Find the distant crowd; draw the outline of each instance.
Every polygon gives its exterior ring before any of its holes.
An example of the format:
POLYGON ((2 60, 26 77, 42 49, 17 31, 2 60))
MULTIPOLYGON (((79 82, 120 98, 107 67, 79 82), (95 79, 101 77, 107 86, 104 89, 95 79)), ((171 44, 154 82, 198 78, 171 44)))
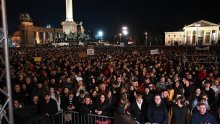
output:
MULTIPOLYGON (((10 68, 13 102, 13 108, 16 109, 24 108, 28 106, 36 106, 38 115, 46 115, 50 117, 59 111, 76 111, 83 115, 90 114, 104 115, 114 117, 116 115, 129 117, 140 124, 148 122, 152 123, 169 124, 216 124, 220 116, 220 86, 219 82, 220 78, 219 63, 209 63, 204 60, 201 64, 197 61, 201 58, 197 56, 188 57, 183 55, 194 53, 194 48, 180 47, 162 47, 158 48, 159 54, 150 54, 150 47, 141 47, 137 48, 133 47, 94 47, 95 55, 82 55, 81 53, 86 52, 86 47, 68 47, 52 48, 47 48, 22 48, 10 49, 10 68), (191 62, 185 61, 190 59, 191 62)), ((217 53, 217 49, 210 49, 206 54, 213 55, 217 53)), ((6 97, 1 93, 0 100, 0 104, 4 104, 6 97)), ((6 83, 3 81, 0 86, 3 90, 7 91, 6 83)), ((195 55, 201 54, 198 50, 195 55)), ((116 118, 115 123, 118 123, 116 118)))

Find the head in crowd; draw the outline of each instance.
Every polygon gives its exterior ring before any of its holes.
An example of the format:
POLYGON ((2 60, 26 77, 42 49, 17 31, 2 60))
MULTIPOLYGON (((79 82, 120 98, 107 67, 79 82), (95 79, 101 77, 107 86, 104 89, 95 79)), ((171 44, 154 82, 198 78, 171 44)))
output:
POLYGON ((100 103, 104 103, 106 101, 106 97, 105 94, 101 94, 99 98, 100 103))
POLYGON ((49 95, 51 95, 48 91, 46 94, 45 92, 44 98, 47 104, 50 100, 51 96, 49 95))
POLYGON ((184 97, 180 96, 176 98, 176 102, 178 103, 176 103, 178 107, 181 107, 186 105, 186 99, 185 101, 184 97))
POLYGON ((142 95, 140 94, 136 94, 136 98, 135 96, 136 100, 136 102, 140 104, 143 102, 142 95))
POLYGON ((154 97, 154 101, 156 105, 160 105, 161 103, 161 98, 160 94, 156 94, 154 97))
POLYGON ((20 100, 14 99, 13 102, 13 108, 16 109, 22 108, 22 106, 19 101, 20 100))
POLYGON ((200 114, 203 115, 206 113, 206 107, 205 103, 201 102, 200 102, 197 104, 198 108, 200 114))
POLYGON ((84 101, 85 104, 88 105, 92 104, 92 101, 90 96, 85 96, 84 101))

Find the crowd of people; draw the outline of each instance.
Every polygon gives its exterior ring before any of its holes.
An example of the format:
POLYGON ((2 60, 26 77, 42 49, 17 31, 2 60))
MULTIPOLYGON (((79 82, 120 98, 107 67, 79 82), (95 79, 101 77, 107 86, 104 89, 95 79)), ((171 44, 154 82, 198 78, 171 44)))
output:
MULTIPOLYGON (((50 117, 59 111, 76 111, 82 114, 94 114, 114 117, 116 115, 130 117, 134 120, 140 123, 144 123, 148 122, 152 123, 169 124, 209 124, 215 124, 219 118, 220 103, 219 64, 213 64, 186 62, 183 61, 182 55, 187 52, 187 48, 178 47, 160 48, 160 54, 151 55, 149 51, 149 47, 132 48, 128 47, 105 47, 95 48, 95 55, 91 56, 79 56, 80 53, 86 51, 86 47, 63 47, 59 48, 22 48, 10 49, 10 68, 13 102, 14 109, 23 108, 29 106, 36 106, 38 114, 43 114, 50 117), (40 57, 40 60, 35 60, 34 57, 40 57)), ((6 83, 2 82, 1 86, 3 90, 7 91, 6 83)), ((0 104, 3 104, 6 98, 2 94, 0 100, 0 104)), ((210 51, 216 53, 215 48, 210 51)))

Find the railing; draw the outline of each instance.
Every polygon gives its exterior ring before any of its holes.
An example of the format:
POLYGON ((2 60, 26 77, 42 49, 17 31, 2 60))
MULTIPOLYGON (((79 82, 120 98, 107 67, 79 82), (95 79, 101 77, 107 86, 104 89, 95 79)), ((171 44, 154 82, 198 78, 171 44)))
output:
POLYGON ((113 124, 113 118, 111 117, 99 115, 91 114, 80 114, 79 112, 71 111, 68 111, 64 112, 59 112, 54 115, 53 114, 52 120, 52 124, 113 124))

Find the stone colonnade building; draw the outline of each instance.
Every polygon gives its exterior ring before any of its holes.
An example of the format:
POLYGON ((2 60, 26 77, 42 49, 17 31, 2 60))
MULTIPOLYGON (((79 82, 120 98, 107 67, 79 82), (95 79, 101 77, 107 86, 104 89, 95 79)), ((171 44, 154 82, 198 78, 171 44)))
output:
POLYGON ((183 30, 184 31, 174 32, 165 32, 165 45, 167 46, 172 45, 176 44, 174 45, 214 45, 219 43, 220 41, 220 24, 217 24, 203 20, 201 20, 199 21, 184 27, 183 30))
MULTIPOLYGON (((63 28, 53 28, 49 26, 47 27, 42 27, 34 26, 33 23, 32 19, 30 18, 29 14, 21 14, 20 19, 20 24, 17 31, 16 32, 12 34, 11 39, 13 43, 16 43, 21 45, 19 46, 26 47, 32 47, 39 44, 46 44, 54 42, 56 40, 62 36, 62 35, 67 32, 63 32, 63 28)), ((78 24, 80 25, 76 24, 81 28, 79 30, 77 26, 77 32, 80 31, 78 32, 84 33, 84 28, 82 27, 82 23, 78 24)), ((74 33, 76 32, 71 32, 74 33)))

